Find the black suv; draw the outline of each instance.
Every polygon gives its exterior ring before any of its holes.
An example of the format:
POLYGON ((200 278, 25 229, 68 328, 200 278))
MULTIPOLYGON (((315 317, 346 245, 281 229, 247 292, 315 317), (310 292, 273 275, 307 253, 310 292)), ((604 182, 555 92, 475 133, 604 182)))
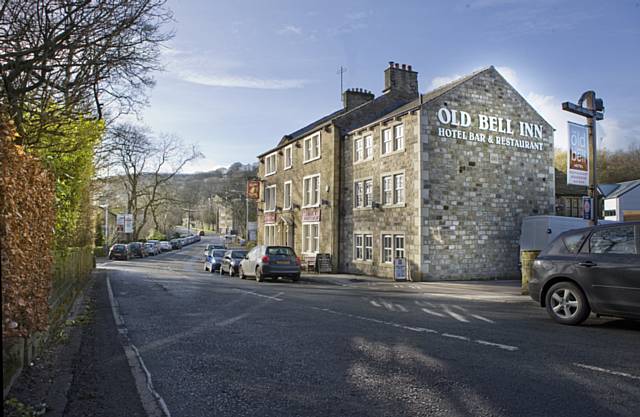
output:
POLYGON ((572 230, 562 233, 543 250, 533 264, 533 272, 529 287, 531 297, 545 307, 550 316, 559 323, 574 325, 582 322, 593 312, 599 315, 633 318, 640 318, 640 222, 625 222, 572 230))
POLYGON ((111 259, 116 259, 129 260, 130 254, 128 247, 126 244, 115 244, 110 248, 108 257, 111 261, 111 259))

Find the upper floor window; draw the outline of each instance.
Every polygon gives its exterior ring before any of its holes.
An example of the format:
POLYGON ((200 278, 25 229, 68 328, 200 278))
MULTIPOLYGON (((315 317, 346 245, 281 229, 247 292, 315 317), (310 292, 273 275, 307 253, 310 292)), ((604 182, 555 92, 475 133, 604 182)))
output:
POLYGON ((288 145, 288 146, 284 148, 284 169, 288 169, 292 167, 293 163, 293 145, 288 145))
POLYGON ((288 181, 284 183, 284 194, 283 209, 286 210, 290 210, 292 206, 291 200, 292 188, 292 181, 288 181))
POLYGON ((356 162, 360 161, 364 159, 364 155, 363 138, 358 138, 354 140, 354 162, 356 162))
POLYGON ((304 162, 308 162, 320 158, 321 154, 320 143, 320 132, 304 139, 304 162))
POLYGON ((303 180, 303 206, 305 207, 318 206, 320 203, 320 173, 312 176, 306 177, 303 180))
POLYGON ((363 183, 362 181, 358 181, 354 183, 354 207, 358 208, 363 206, 364 194, 364 188, 363 183))
POLYGON ((382 205, 403 204, 405 201, 404 173, 397 173, 399 174, 386 175, 382 177, 382 205))
POLYGON ((364 138, 364 158, 365 160, 370 159, 373 157, 373 135, 369 135, 364 138))
POLYGON ((373 181, 374 180, 370 179, 364 181, 364 206, 369 208, 372 204, 373 198, 373 181))
POLYGON ((404 149, 404 126, 402 124, 394 126, 394 151, 398 151, 399 150, 404 149))
POLYGON ((386 154, 392 152, 393 150, 392 132, 390 128, 388 129, 384 129, 382 132, 382 154, 386 154))
POLYGON ((276 210, 276 185, 271 185, 273 186, 269 186, 265 187, 265 212, 271 212, 276 210))
POLYGON ((271 154, 266 156, 265 159, 265 176, 271 175, 277 172, 277 156, 276 152, 271 154))

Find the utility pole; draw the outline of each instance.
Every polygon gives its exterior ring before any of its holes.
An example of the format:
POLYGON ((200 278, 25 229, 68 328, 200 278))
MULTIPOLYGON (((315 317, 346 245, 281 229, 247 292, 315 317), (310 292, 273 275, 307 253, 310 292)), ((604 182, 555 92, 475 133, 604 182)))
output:
POLYGON ((346 71, 347 73, 347 68, 340 66, 336 73, 336 74, 340 75, 340 95, 342 99, 343 87, 343 75, 346 71))
POLYGON ((603 100, 596 97, 596 94, 592 89, 583 93, 577 104, 566 102, 562 103, 562 109, 569 112, 583 116, 587 119, 587 123, 589 135, 589 141, 588 145, 589 153, 589 157, 588 161, 589 167, 589 196, 592 202, 592 209, 593 215, 590 221, 590 225, 597 225, 598 221, 599 203, 598 199, 596 163, 597 163, 597 144, 596 121, 604 119, 603 113, 604 109, 603 100))

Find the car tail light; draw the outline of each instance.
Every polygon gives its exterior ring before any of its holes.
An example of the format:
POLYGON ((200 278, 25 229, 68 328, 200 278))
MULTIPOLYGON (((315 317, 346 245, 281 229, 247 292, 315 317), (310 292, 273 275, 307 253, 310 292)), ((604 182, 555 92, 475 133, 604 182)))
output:
POLYGON ((270 260, 269 261, 269 257, 265 255, 264 257, 263 255, 261 259, 262 263, 264 263, 268 264, 270 260))
POLYGON ((299 266, 301 266, 301 261, 300 257, 296 257, 296 264, 299 266))

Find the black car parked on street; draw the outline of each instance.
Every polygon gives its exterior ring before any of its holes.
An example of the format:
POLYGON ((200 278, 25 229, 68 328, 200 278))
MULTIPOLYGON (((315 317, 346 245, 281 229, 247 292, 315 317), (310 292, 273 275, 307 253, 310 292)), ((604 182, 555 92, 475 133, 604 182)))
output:
POLYGON ((130 256, 128 245, 124 244, 115 244, 110 247, 108 258, 111 260, 114 259, 129 260, 130 256))
POLYGON ((141 258, 148 256, 146 249, 142 243, 140 242, 133 242, 128 245, 131 256, 135 256, 141 258))
POLYGON ((223 258, 219 271, 221 275, 226 273, 230 276, 233 276, 238 273, 241 262, 247 254, 247 250, 227 250, 223 258))
POLYGON ((529 283, 530 296, 548 311, 550 316, 556 321, 563 324, 576 325, 586 320, 592 311, 598 315, 640 319, 640 222, 628 222, 594 226, 589 228, 572 230, 562 233, 543 250, 534 262, 532 278, 529 283))

